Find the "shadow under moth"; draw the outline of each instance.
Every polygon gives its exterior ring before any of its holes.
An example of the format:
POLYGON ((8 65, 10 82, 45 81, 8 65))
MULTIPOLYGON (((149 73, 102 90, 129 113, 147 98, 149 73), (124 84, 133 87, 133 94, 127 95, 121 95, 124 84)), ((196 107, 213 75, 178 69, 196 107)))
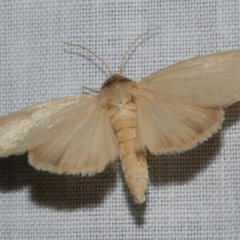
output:
POLYGON ((76 96, 57 99, 34 105, 0 118, 0 157, 22 154, 27 151, 30 164, 36 168, 60 174, 72 174, 93 175, 103 171, 108 164, 113 163, 119 156, 126 182, 136 202, 140 204, 146 201, 145 194, 148 182, 148 168, 146 160, 146 151, 156 155, 181 152, 192 148, 211 137, 221 126, 223 119, 223 108, 232 104, 240 99, 240 50, 233 50, 197 57, 177 63, 171 66, 153 73, 138 82, 131 80, 123 75, 124 60, 132 47, 139 38, 153 30, 153 29, 142 34, 132 43, 123 57, 118 73, 113 73, 107 64, 98 56, 90 50, 80 45, 78 46, 90 52, 105 64, 109 72, 110 76, 103 84, 100 90, 94 95, 76 96))

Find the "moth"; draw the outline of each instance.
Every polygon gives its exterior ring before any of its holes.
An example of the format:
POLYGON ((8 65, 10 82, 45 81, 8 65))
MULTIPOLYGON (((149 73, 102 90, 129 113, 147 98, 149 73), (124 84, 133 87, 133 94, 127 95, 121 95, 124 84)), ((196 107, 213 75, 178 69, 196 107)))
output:
POLYGON ((148 168, 146 160, 146 151, 156 155, 181 152, 192 148, 211 137, 220 127, 223 121, 224 108, 240 100, 240 50, 233 50, 197 57, 177 63, 171 66, 153 73, 137 82, 123 75, 124 60, 132 47, 139 38, 150 31, 140 35, 130 46, 122 59, 119 72, 114 74, 104 60, 90 50, 78 44, 78 46, 89 51, 105 64, 109 72, 110 76, 103 84, 100 90, 94 95, 73 96, 49 101, 34 105, 0 118, 0 157, 21 154, 28 151, 29 162, 34 168, 60 174, 66 173, 71 174, 94 175, 103 171, 107 165, 120 158, 122 168, 126 182, 135 201, 140 204, 146 201, 146 191, 148 183, 148 168))

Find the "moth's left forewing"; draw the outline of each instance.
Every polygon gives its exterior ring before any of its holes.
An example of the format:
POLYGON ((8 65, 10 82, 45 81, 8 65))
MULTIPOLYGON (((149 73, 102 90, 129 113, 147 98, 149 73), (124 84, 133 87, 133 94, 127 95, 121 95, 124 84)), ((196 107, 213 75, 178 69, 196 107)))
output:
POLYGON ((32 106, 0 118, 0 156, 17 155, 28 151, 30 164, 39 169, 46 170, 57 173, 70 173, 75 174, 79 173, 91 175, 101 171, 118 156, 117 140, 115 135, 108 115, 99 103, 98 99, 94 96, 90 97, 86 96, 71 97, 54 100, 32 106))
POLYGON ((61 124, 63 120, 66 124, 62 127, 67 127, 69 122, 71 125, 71 120, 74 120, 74 110, 80 106, 88 103, 92 99, 87 97, 73 96, 75 97, 69 97, 51 100, 37 104, 9 114, 0 118, 0 156, 4 157, 10 155, 15 154, 15 155, 23 153, 28 150, 44 141, 47 138, 59 130, 62 129, 61 124), (64 120, 62 116, 66 116, 64 120))
POLYGON ((155 154, 178 152, 192 148, 209 137, 220 128, 223 118, 223 112, 222 108, 240 100, 240 50, 224 52, 198 57, 178 63, 150 75, 143 79, 139 84, 139 93, 137 110, 138 124, 138 139, 137 146, 141 148, 145 147, 155 154))

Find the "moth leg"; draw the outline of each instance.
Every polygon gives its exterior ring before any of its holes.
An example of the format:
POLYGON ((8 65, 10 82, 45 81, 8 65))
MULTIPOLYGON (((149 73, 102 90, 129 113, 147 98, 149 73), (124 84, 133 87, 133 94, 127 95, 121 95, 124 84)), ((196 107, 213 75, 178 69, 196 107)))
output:
POLYGON ((86 89, 93 92, 97 93, 101 92, 100 91, 90 88, 83 86, 82 85, 83 89, 86 89))

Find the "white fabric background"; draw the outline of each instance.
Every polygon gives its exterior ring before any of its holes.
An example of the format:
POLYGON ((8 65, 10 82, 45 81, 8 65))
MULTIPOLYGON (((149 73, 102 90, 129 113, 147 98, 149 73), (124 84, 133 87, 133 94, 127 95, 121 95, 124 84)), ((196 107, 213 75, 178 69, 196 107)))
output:
MULTIPOLYGON (((4 158, 0 159, 0 239, 240 239, 240 107, 240 102, 226 109, 226 117, 222 131, 213 136, 210 140, 195 149, 179 155, 163 157, 148 156, 150 179, 146 204, 140 206, 135 204, 127 189, 119 166, 116 174, 105 178, 84 178, 73 176, 60 176, 38 171, 29 166, 25 156, 4 158)), ((39 1, 20 0, 16 1, 0 1, 0 116, 41 101, 59 97, 89 93, 81 88, 84 85, 98 90, 107 76, 107 71, 98 60, 84 50, 63 45, 63 41, 78 43, 85 45, 105 59, 116 72, 122 55, 132 40, 144 31, 157 26, 161 26, 160 30, 140 40, 131 53, 124 70, 125 75, 135 80, 139 80, 152 72, 178 61, 198 55, 229 49, 240 48, 240 2, 231 0, 186 1, 128 0, 68 1, 45 0, 39 1)))

